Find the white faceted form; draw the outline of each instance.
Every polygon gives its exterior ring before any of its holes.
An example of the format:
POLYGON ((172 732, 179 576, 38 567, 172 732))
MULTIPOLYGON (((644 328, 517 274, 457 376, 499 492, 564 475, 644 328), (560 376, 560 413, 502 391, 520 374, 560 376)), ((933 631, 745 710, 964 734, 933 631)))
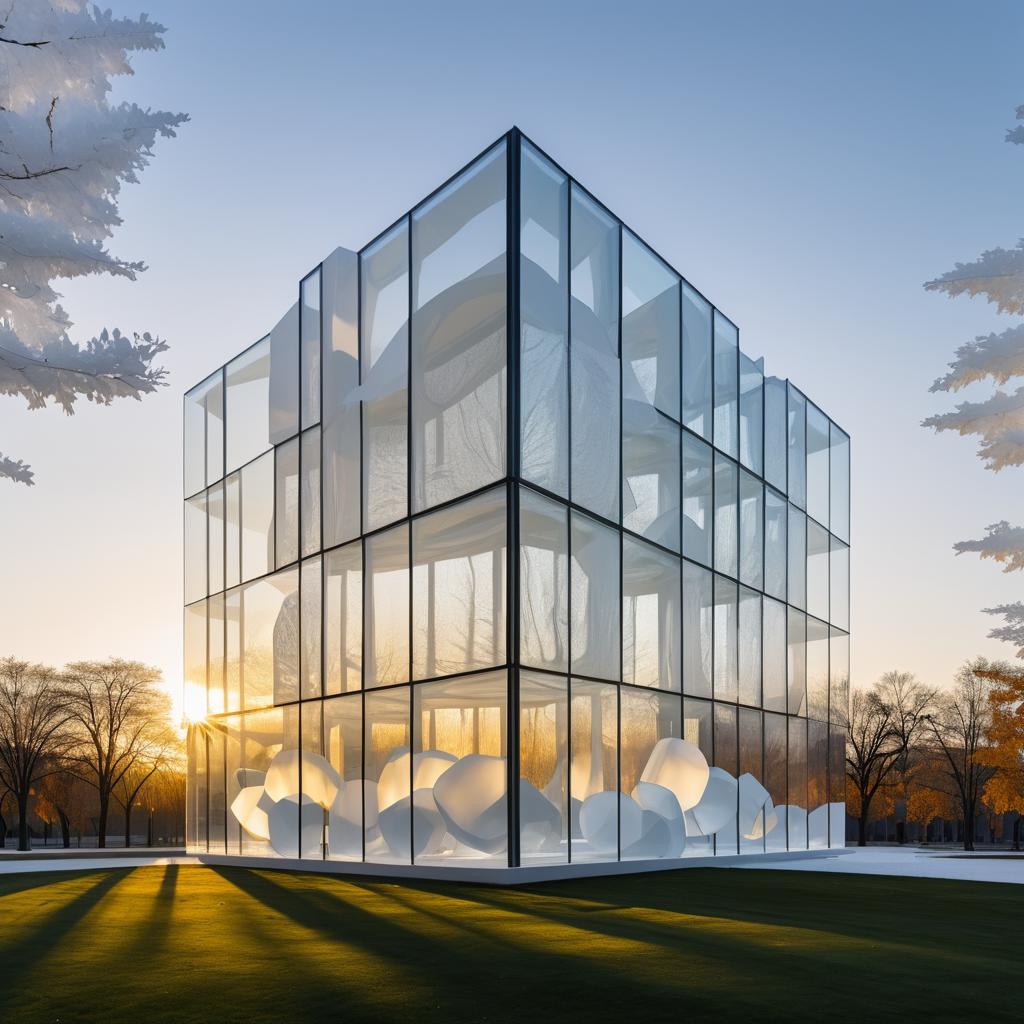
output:
POLYGON ((231 812, 245 831, 255 838, 262 840, 270 840, 270 835, 268 817, 267 813, 260 805, 264 793, 263 784, 247 786, 240 790, 230 806, 231 812))
POLYGON ((406 861, 410 856, 410 825, 412 829, 412 854, 414 858, 442 852, 446 830, 445 823, 440 814, 433 793, 428 789, 419 789, 413 794, 412 811, 410 816, 410 800, 406 795, 380 811, 379 816, 380 831, 392 854, 406 861))
POLYGON ((520 779, 519 792, 520 842, 522 851, 533 853, 557 849, 561 842, 562 824, 561 813, 558 807, 526 779, 520 779))
POLYGON ((294 858, 300 856, 307 858, 320 856, 323 828, 323 809, 315 802, 307 797, 300 798, 293 794, 275 802, 268 814, 269 836, 272 847, 281 857, 294 858))
POLYGON ((735 819, 737 812, 737 780, 725 770, 717 767, 708 768, 709 775, 706 788, 698 804, 686 813, 686 817, 688 834, 692 826, 695 830, 694 834, 708 836, 712 835, 735 819))
POLYGON ((603 791, 587 798, 583 803, 579 813, 580 830, 592 850, 604 854, 616 854, 619 846, 618 828, 621 819, 623 849, 640 839, 643 833, 642 818, 643 813, 639 805, 628 796, 611 791, 603 791))
POLYGON ((688 741, 676 738, 663 738, 656 743, 641 776, 642 781, 659 785, 674 793, 682 810, 686 811, 696 806, 701 799, 709 779, 709 769, 707 761, 699 747, 688 741))
POLYGON ((248 768, 239 768, 235 770, 235 778, 240 788, 255 787, 261 787, 265 784, 266 772, 259 770, 248 768))
POLYGON ((640 781, 633 791, 632 797, 645 812, 653 813, 665 820, 668 830, 668 839, 665 852, 660 856, 677 857, 682 854, 685 844, 685 824, 684 813, 675 794, 665 787, 654 783, 640 781))
POLYGON ((746 839, 755 840, 763 838, 767 831, 767 819, 769 814, 773 812, 773 806, 770 795, 763 785, 751 773, 745 773, 738 779, 739 799, 739 817, 738 821, 740 834, 746 839))
POLYGON ((476 850, 491 854, 505 850, 507 841, 506 758, 487 755, 471 754, 460 759, 438 778, 433 791, 437 807, 451 834, 457 841, 476 850))
POLYGON ((369 780, 353 780, 342 784, 329 810, 328 827, 328 843, 331 856, 361 857, 363 846, 363 820, 365 816, 367 839, 371 841, 379 834, 376 798, 376 783, 369 780))
POLYGON ((321 756, 310 752, 292 749, 280 751, 273 759, 266 774, 265 787, 268 796, 276 802, 299 792, 300 785, 299 770, 301 762, 301 783, 305 796, 323 808, 329 808, 335 799, 340 782, 337 771, 321 756))
POLYGON ((441 775, 449 769, 458 759, 448 752, 436 750, 428 750, 413 755, 413 790, 431 789, 441 775))

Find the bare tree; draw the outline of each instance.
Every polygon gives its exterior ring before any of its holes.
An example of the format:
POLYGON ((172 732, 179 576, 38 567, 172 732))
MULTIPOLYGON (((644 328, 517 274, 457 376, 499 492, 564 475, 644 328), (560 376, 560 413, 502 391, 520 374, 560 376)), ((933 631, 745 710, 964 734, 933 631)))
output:
POLYGON ((105 847, 111 798, 141 766, 150 761, 165 742, 171 704, 169 696, 156 685, 161 677, 159 671, 138 662, 114 659, 101 662, 86 661, 69 664, 65 672, 65 691, 68 708, 76 734, 76 741, 70 753, 71 771, 96 789, 99 807, 97 833, 99 847, 105 847))
POLYGON ((137 803, 144 789, 151 786, 158 775, 172 764, 180 746, 180 742, 167 723, 162 730, 154 727, 144 747, 140 749, 134 763, 124 772, 112 791, 115 798, 122 808, 124 816, 125 847, 131 847, 131 825, 132 809, 137 803))
POLYGON ((33 787, 55 769, 57 756, 64 741, 64 731, 69 716, 62 700, 56 673, 52 669, 7 657, 0 660, 0 781, 10 792, 18 810, 18 850, 30 850, 28 807, 33 787))
POLYGON ((845 722, 847 735, 846 758, 846 774, 855 796, 854 804, 858 819, 858 846, 866 846, 866 829, 872 802, 882 785, 886 782, 902 753, 899 735, 894 725, 892 707, 881 697, 877 685, 870 690, 856 689, 851 695, 849 712, 845 722))
POLYGON ((996 769, 986 764, 979 757, 988 743, 988 734, 991 721, 991 709, 988 699, 990 682, 982 673, 989 669, 988 661, 980 658, 964 665, 958 670, 953 689, 939 700, 935 714, 927 717, 933 738, 943 755, 942 774, 949 793, 957 802, 963 823, 965 851, 973 851, 974 824, 985 787, 996 769))

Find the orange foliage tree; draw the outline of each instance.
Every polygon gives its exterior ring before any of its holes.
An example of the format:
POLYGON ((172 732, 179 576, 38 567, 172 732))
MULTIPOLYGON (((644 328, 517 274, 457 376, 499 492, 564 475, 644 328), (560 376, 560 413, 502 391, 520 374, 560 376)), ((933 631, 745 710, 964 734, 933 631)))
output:
POLYGON ((1001 662, 983 673, 994 684, 987 697, 992 714, 988 734, 989 744, 978 756, 982 762, 996 769, 995 773, 985 786, 984 793, 986 802, 996 814, 1014 813, 1018 815, 1013 827, 1013 844, 1015 851, 1020 849, 1020 816, 1024 814, 1024 671, 1001 662))

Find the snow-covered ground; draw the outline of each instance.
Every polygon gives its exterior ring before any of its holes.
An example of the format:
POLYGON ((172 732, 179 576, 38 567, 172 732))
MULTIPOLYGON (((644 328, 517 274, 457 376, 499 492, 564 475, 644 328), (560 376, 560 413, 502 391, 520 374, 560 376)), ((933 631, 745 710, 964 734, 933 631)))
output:
POLYGON ((912 847, 867 847, 848 849, 838 856, 770 863, 735 864, 736 869, 790 870, 935 878, 971 881, 1000 882, 1024 884, 1024 854, 1017 854, 1015 860, 1008 851, 984 852, 969 854, 953 849, 929 850, 912 847))
POLYGON ((84 857, 71 857, 49 856, 27 859, 17 859, 0 857, 0 875, 57 871, 88 871, 113 868, 129 868, 178 864, 195 864, 199 862, 193 857, 181 856, 140 855, 132 855, 84 857))

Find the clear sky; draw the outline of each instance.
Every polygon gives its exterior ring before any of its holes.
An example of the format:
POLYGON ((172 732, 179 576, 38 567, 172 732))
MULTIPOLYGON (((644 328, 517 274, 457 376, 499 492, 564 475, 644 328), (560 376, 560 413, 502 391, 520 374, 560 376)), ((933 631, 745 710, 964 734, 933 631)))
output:
POLYGON ((744 351, 765 356, 767 372, 791 377, 853 437, 853 678, 863 685, 890 667, 913 671, 934 684, 947 683, 958 663, 978 653, 1008 657, 1012 649, 984 638, 994 622, 980 608, 1020 597, 1024 582, 950 548, 998 519, 1024 519, 1024 474, 985 472, 969 439, 925 432, 920 419, 952 403, 927 391, 959 344, 999 323, 980 300, 951 300, 923 291, 920 283, 995 245, 1012 245, 1024 232, 1024 152, 1001 141, 1024 94, 1019 52, 1024 8, 1017 2, 849 3, 382 3, 298 2, 289 8, 260 0, 116 0, 114 13, 145 11, 169 28, 164 52, 135 58, 136 78, 120 81, 115 96, 193 116, 177 140, 161 142, 141 184, 125 190, 114 252, 151 266, 137 283, 86 279, 62 289, 79 339, 109 325, 168 337, 169 386, 157 396, 104 409, 84 406, 72 421, 54 409, 30 414, 12 398, 0 401, 2 450, 34 465, 37 487, 5 486, 0 511, 4 549, 0 623, 3 652, 54 663, 117 654, 158 664, 175 683, 181 676, 181 393, 273 325, 294 298, 299 277, 338 245, 358 248, 514 123, 535 139, 739 324, 744 351))

